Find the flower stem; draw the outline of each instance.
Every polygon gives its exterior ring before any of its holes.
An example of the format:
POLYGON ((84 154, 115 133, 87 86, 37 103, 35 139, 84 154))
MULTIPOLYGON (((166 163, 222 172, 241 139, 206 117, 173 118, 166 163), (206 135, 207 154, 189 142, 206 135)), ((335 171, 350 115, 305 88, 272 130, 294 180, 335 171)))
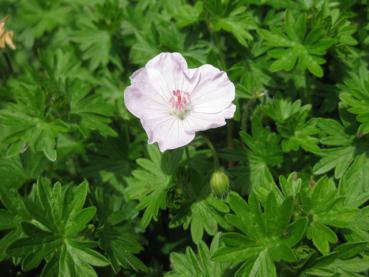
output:
POLYGON ((185 148, 186 161, 187 159, 188 164, 190 164, 191 156, 190 158, 189 148, 187 145, 185 148))
POLYGON ((208 146, 212 153, 213 157, 214 168, 216 169, 219 168, 219 160, 218 153, 217 153, 215 148, 213 144, 209 138, 204 135, 202 135, 202 139, 203 138, 205 142, 208 146))
MULTIPOLYGON (((229 121, 227 125, 227 146, 229 149, 233 149, 233 125, 232 121, 229 121)), ((229 161, 228 164, 228 168, 230 168, 234 166, 234 162, 233 161, 229 161)))
POLYGON ((7 64, 10 74, 11 76, 13 73, 13 68, 10 60, 9 57, 5 51, 4 50, 3 55, 5 60, 7 64))
POLYGON ((213 31, 214 41, 218 51, 218 54, 219 56, 222 69, 226 71, 227 70, 227 66, 225 57, 224 52, 222 48, 222 43, 221 38, 219 34, 220 33, 214 32, 213 31))
POLYGON ((242 110, 241 123, 241 130, 243 130, 247 131, 248 125, 248 123, 250 112, 251 111, 256 100, 254 99, 249 99, 247 103, 242 106, 242 110))
POLYGON ((219 58, 219 62, 218 65, 219 65, 221 69, 226 71, 227 64, 226 63, 226 59, 224 54, 222 42, 220 34, 213 29, 212 25, 208 22, 207 25, 210 35, 212 42, 215 47, 215 53, 218 57, 219 58))
POLYGON ((312 99, 313 101, 311 86, 311 80, 308 72, 306 70, 305 75, 305 94, 306 102, 310 104, 313 104, 312 101, 313 103, 312 99))

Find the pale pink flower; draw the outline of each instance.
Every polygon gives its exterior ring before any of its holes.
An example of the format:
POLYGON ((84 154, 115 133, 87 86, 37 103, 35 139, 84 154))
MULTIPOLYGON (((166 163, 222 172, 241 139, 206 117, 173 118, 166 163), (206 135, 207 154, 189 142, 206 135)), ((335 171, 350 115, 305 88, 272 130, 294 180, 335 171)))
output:
POLYGON ((235 97, 235 87, 224 72, 208 64, 193 69, 189 69, 185 60, 180 53, 161 53, 149 61, 144 68, 138 70, 131 77, 131 84, 125 91, 124 97, 125 105, 132 114, 139 118, 148 136, 148 144, 157 142, 161 151, 181 147, 191 142, 195 136, 195 132, 226 125, 225 119, 233 118, 236 107, 232 102, 235 97))

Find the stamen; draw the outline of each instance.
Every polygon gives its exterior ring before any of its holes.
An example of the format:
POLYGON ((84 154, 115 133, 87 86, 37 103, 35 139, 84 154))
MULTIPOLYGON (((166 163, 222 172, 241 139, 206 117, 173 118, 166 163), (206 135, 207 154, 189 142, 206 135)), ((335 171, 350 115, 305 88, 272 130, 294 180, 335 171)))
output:
POLYGON ((170 100, 170 103, 173 109, 174 110, 170 113, 177 116, 181 119, 184 119, 186 115, 190 112, 191 108, 191 105, 190 94, 186 92, 185 92, 178 89, 172 91, 172 96, 170 100))

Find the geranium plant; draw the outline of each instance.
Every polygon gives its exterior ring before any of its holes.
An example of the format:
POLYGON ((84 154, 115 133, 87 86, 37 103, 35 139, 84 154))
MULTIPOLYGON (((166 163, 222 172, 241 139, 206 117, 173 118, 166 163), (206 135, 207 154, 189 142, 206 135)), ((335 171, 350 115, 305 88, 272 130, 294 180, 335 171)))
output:
POLYGON ((369 2, 364 0, 30 0, 1 0, 0 5, 0 276, 84 277, 89 276, 253 277, 369 276, 369 2))

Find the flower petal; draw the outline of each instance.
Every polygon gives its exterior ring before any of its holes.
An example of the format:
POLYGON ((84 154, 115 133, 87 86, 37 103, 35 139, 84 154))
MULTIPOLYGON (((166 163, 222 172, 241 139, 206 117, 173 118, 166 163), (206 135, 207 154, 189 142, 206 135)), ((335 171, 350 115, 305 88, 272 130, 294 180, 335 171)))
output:
POLYGON ((129 111, 137 117, 141 117, 150 113, 160 111, 165 112, 165 109, 169 114, 170 108, 170 99, 172 95, 172 91, 183 87, 186 89, 192 88, 196 82, 196 80, 192 80, 187 68, 187 64, 184 58, 178 53, 161 53, 149 61, 144 68, 138 70, 132 74, 131 79, 132 85, 127 88, 125 92, 125 103, 129 111))
POLYGON ((157 142, 161 151, 163 152, 170 149, 174 149, 186 145, 192 141, 195 136, 195 132, 186 132, 183 125, 183 121, 175 117, 164 117, 160 118, 157 118, 153 120, 147 119, 141 119, 142 124, 149 137, 148 143, 153 143, 157 142))
POLYGON ((161 53, 152 59, 146 64, 145 68, 147 71, 150 81, 157 85, 155 89, 168 92, 168 97, 171 97, 173 90, 181 90, 185 92, 191 92, 193 88, 198 81, 198 76, 197 72, 192 70, 188 69, 187 63, 183 56, 179 53, 161 53))
POLYGON ((148 71, 146 68, 142 68, 142 69, 135 71, 131 77, 130 77, 132 85, 135 89, 140 91, 142 95, 142 97, 149 98, 163 104, 164 105, 168 105, 168 101, 169 97, 167 91, 165 90, 161 90, 160 87, 166 84, 162 84, 160 80, 156 80, 154 83, 149 77, 148 71))
POLYGON ((228 78, 226 73, 210 65, 204 65, 196 69, 192 69, 191 75, 196 76, 200 76, 197 84, 194 88, 191 94, 191 99, 192 107, 191 112, 184 121, 185 130, 189 132, 192 131, 201 131, 226 125, 225 119, 232 118, 236 109, 235 105, 231 103, 235 97, 235 88, 232 82, 228 78))
POLYGON ((185 71, 187 71, 187 63, 181 54, 177 53, 161 53, 149 61, 145 66, 149 79, 155 87, 157 91, 164 92, 166 99, 169 100, 171 96, 172 90, 180 89, 185 81, 185 71))
MULTIPOLYGON (((196 69, 192 69, 198 71, 200 75, 200 78, 199 82, 192 92, 191 95, 192 110, 197 113, 217 113, 221 112, 227 108, 235 98, 235 88, 233 84, 229 79, 226 73, 216 68, 211 65, 204 65, 196 69)), ((197 73, 191 73, 195 75, 197 73)))
POLYGON ((145 87, 140 88, 136 85, 131 85, 125 90, 124 99, 125 105, 130 112, 137 117, 141 118, 142 117, 150 117, 150 115, 158 114, 168 115, 170 109, 169 104, 161 99, 160 95, 153 93, 145 93, 145 87))
POLYGON ((195 131, 201 131, 213 128, 224 126, 226 123, 225 119, 232 118, 237 107, 233 104, 229 104, 227 108, 222 111, 218 113, 209 113, 195 112, 191 112, 188 117, 184 121, 184 127, 187 132, 195 131))

